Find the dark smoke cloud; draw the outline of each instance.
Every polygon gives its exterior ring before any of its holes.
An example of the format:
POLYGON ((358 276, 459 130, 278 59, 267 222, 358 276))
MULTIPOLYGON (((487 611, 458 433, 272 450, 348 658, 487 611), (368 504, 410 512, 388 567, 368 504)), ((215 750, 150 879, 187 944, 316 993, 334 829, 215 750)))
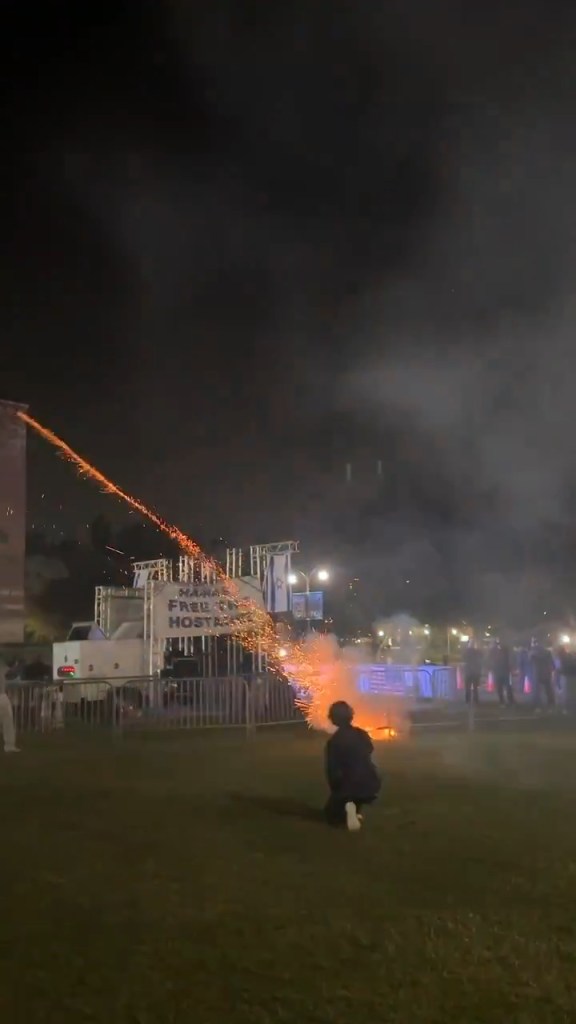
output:
MULTIPOLYGON (((14 245, 7 264, 6 336, 17 351, 42 323, 44 380, 57 346, 76 350, 75 360, 57 356, 61 384, 76 405, 75 439, 110 469, 188 528, 256 540, 279 534, 299 536, 313 550, 333 552, 368 578, 384 613, 404 599, 403 578, 415 579, 420 600, 496 601, 498 572, 505 606, 521 599, 531 558, 551 527, 569 523, 572 507, 572 274, 575 228, 572 210, 575 16, 566 3, 373 2, 281 5, 225 2, 204 6, 201 16, 182 0, 144 7, 136 20, 120 10, 93 33, 82 32, 73 9, 58 48, 47 14, 26 51, 35 76, 23 61, 11 79, 11 131, 17 144, 16 201, 6 213, 14 245), (343 480, 346 461, 355 463, 352 488, 343 480), (386 467, 381 483, 374 473, 377 458, 386 467)), ((61 404, 41 393, 40 410, 65 428, 61 404)))
MULTIPOLYGON (((564 128, 569 108, 559 91, 556 103, 536 97, 524 107, 502 99, 498 110, 479 117, 461 136, 451 171, 451 184, 421 239, 421 256, 412 274, 406 274, 398 285, 374 291, 356 318, 355 327, 369 353, 341 376, 340 407, 388 431, 392 424, 425 452, 464 522, 453 525, 448 542, 452 563, 457 565, 471 606, 495 609, 495 614, 528 609, 535 615, 535 592, 541 615, 547 588, 545 569, 538 574, 533 555, 547 530, 562 537, 576 510, 573 484, 576 448, 573 432, 576 359, 573 342, 574 310, 572 280, 575 254, 576 220, 572 198, 576 159, 576 147, 564 128), (367 343, 368 337, 381 340, 383 355, 367 343)), ((549 577, 558 548, 544 552, 549 577)))
POLYGON ((543 142, 538 120, 532 132, 525 131, 510 153, 499 152, 497 145, 462 153, 462 166, 475 163, 475 173, 461 175, 458 189, 429 238, 418 274, 402 283, 416 310, 424 297, 437 292, 427 310, 428 322, 417 312, 412 327, 405 302, 401 317, 395 323, 394 304, 375 300, 359 331, 398 341, 382 358, 372 355, 343 378, 342 400, 370 418, 392 419, 433 446, 440 470, 446 471, 456 486, 468 487, 471 471, 477 485, 493 494, 494 511, 520 527, 563 518, 569 511, 565 501, 574 466, 575 444, 572 434, 575 358, 572 340, 574 317, 570 278, 575 256, 576 216, 571 204, 572 182, 576 165, 576 147, 560 132, 543 142))

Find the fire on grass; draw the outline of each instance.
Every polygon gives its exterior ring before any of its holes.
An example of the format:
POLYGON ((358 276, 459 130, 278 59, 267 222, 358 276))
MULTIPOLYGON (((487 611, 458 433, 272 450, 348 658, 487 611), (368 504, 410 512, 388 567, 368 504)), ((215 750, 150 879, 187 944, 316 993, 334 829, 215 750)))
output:
POLYGON ((280 652, 283 656, 283 670, 296 689, 298 705, 312 728, 324 731, 332 731, 328 716, 329 707, 337 700, 346 700, 354 709, 354 724, 366 730, 374 741, 389 741, 397 739, 408 730, 409 724, 404 702, 399 698, 387 697, 358 691, 357 680, 358 659, 353 649, 340 649, 335 637, 315 634, 298 648, 299 657, 296 662, 291 661, 294 653, 286 642, 280 652))

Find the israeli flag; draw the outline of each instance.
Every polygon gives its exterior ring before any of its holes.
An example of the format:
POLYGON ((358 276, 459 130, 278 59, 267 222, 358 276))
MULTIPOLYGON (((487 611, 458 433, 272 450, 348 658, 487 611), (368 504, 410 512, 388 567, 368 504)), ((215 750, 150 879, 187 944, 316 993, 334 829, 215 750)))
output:
POLYGON ((136 570, 134 574, 133 587, 135 589, 141 589, 145 587, 149 577, 150 573, 150 569, 143 569, 139 570, 136 570))
POLYGON ((287 613, 289 605, 289 590, 288 579, 290 571, 290 561, 288 553, 270 556, 266 570, 263 587, 264 598, 266 609, 270 614, 287 613))

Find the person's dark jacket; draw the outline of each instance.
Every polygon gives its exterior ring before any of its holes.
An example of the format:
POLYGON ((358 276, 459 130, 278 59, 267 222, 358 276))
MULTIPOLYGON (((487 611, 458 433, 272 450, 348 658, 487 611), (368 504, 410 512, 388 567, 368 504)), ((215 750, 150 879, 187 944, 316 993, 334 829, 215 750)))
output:
POLYGON ((465 651, 464 658, 464 669, 465 677, 471 679, 479 679, 482 673, 482 653, 480 649, 475 647, 470 647, 465 651))
POLYGON ((51 673, 50 666, 43 663, 41 659, 37 659, 25 665, 21 672, 21 679, 24 681, 31 681, 35 682, 46 681, 50 681, 51 677, 51 673))
POLYGON ((494 647, 490 652, 489 663, 490 669, 496 678, 509 678, 511 670, 511 657, 509 649, 504 646, 494 647))
POLYGON ((561 675, 567 678, 576 678, 576 654, 564 650, 559 653, 559 670, 561 675))
POLYGON ((381 783, 377 770, 372 761, 373 744, 367 732, 352 725, 341 726, 326 743, 326 774, 329 787, 332 793, 358 799, 373 799, 379 791, 381 783))
POLYGON ((551 683, 555 669, 554 659, 550 651, 546 648, 539 646, 532 649, 530 653, 530 658, 531 674, 534 682, 539 685, 551 683))

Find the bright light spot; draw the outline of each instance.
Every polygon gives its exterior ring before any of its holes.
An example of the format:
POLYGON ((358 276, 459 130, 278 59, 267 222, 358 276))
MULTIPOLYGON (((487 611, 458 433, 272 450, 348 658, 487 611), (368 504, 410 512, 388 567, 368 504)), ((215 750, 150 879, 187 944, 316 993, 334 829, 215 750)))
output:
POLYGON ((389 741, 398 738, 398 733, 396 729, 390 726, 386 726, 384 727, 378 727, 372 730, 369 730, 372 739, 389 741))
POLYGON ((424 632, 425 636, 430 636, 431 631, 430 628, 431 627, 425 626, 424 628, 424 632))
POLYGON ((456 636, 458 635, 458 631, 456 628, 452 628, 451 631, 452 636, 456 636))
POLYGON ((560 637, 560 643, 564 645, 570 644, 571 640, 570 636, 566 634, 562 634, 560 637))
POLYGON ((282 647, 281 646, 278 650, 278 655, 279 659, 284 659, 288 656, 288 652, 286 648, 282 647))
POLYGON ((329 578, 329 573, 328 571, 324 569, 320 569, 317 574, 318 578, 321 582, 326 582, 329 578))
POLYGON ((466 643, 470 641, 470 636, 467 634, 460 634, 460 639, 462 643, 466 643))
POLYGON ((296 585, 298 581, 298 577, 295 572, 288 575, 288 583, 291 585, 296 585))
POLYGON ((378 637, 383 638, 385 635, 384 630, 378 630, 378 637))

